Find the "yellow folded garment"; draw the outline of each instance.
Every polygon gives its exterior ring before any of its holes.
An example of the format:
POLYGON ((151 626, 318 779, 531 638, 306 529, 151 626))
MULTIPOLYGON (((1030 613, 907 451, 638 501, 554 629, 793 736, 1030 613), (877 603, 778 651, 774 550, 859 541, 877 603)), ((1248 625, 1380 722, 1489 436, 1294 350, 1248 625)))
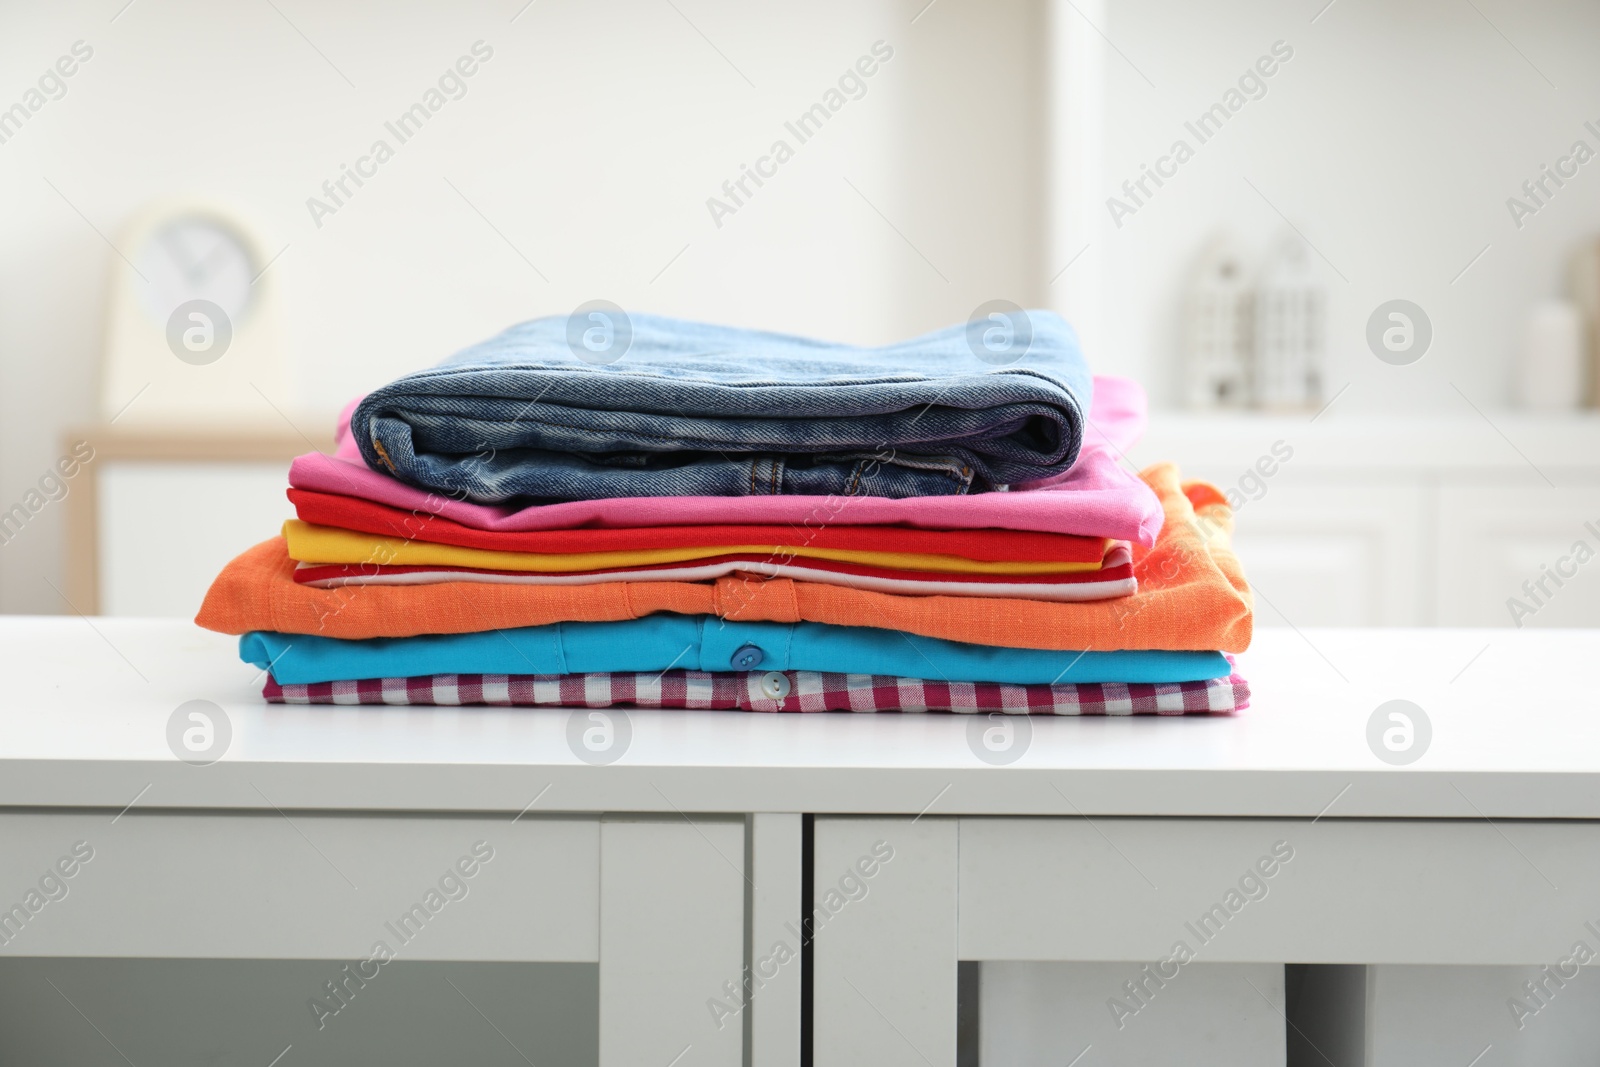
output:
POLYGON ((977 561, 955 556, 757 544, 560 554, 544 554, 486 550, 380 536, 288 519, 282 528, 292 560, 322 564, 364 564, 468 567, 483 570, 559 572, 599 570, 688 561, 731 555, 758 554, 778 559, 811 558, 868 565, 898 570, 977 574, 1057 574, 1101 570, 1100 562, 1027 562, 977 561))

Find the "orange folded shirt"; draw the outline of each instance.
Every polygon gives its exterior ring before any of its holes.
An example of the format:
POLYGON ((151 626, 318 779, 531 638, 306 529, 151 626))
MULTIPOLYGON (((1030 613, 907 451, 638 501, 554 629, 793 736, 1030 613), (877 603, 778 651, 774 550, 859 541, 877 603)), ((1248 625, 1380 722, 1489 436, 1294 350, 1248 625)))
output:
POLYGON ((1059 603, 1018 599, 897 595, 795 580, 731 576, 712 582, 620 582, 583 586, 493 585, 460 582, 319 589, 293 581, 294 566, 281 536, 254 547, 230 563, 211 586, 196 622, 205 628, 235 634, 263 630, 353 639, 473 632, 574 621, 616 621, 667 611, 685 614, 712 614, 741 621, 811 622, 890 629, 975 644, 1060 650, 1186 650, 1245 651, 1252 635, 1251 593, 1229 544, 1233 515, 1221 493, 1207 483, 1181 483, 1175 466, 1161 463, 1140 474, 1161 500, 1166 519, 1155 547, 1134 546, 1134 568, 1140 591, 1131 597, 1087 603, 1059 603))

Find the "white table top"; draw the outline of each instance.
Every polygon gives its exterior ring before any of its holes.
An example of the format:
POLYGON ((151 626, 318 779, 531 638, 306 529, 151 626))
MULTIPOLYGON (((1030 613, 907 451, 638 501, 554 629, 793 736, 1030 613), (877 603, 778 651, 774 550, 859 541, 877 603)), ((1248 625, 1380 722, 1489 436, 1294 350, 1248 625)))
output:
POLYGON ((566 745, 568 712, 556 709, 295 707, 263 703, 259 672, 237 660, 234 640, 173 620, 0 617, 0 652, 8 680, 0 713, 0 806, 187 808, 286 808, 516 812, 538 797, 535 812, 704 812, 791 811, 826 813, 1512 818, 1600 818, 1600 685, 1600 631, 1418 630, 1264 630, 1239 665, 1255 691, 1253 707, 1235 717, 1031 718, 1032 741, 1021 759, 1006 768, 986 765, 968 748, 969 715, 796 715, 630 710, 631 744, 615 764, 591 767, 566 745), (234 735, 223 759, 205 768, 179 762, 167 746, 167 721, 177 706, 191 699, 212 700, 226 710, 234 735), (1416 702, 1431 718, 1433 737, 1425 755, 1406 768, 1382 763, 1367 746, 1367 721, 1378 704, 1396 697, 1416 702))

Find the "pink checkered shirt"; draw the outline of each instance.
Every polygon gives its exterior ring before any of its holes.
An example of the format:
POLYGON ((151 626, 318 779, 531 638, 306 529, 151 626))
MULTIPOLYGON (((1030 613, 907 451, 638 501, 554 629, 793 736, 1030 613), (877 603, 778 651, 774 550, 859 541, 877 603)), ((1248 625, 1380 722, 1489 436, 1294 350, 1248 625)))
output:
POLYGON ((1173 715, 1238 712, 1248 707, 1249 687, 1239 674, 1204 682, 1031 685, 978 682, 947 682, 886 676, 799 671, 738 673, 674 670, 663 673, 599 673, 556 675, 441 675, 281 685, 269 676, 263 694, 269 702, 289 704, 608 707, 620 705, 645 708, 731 710, 762 712, 993 712, 1052 715, 1173 715))

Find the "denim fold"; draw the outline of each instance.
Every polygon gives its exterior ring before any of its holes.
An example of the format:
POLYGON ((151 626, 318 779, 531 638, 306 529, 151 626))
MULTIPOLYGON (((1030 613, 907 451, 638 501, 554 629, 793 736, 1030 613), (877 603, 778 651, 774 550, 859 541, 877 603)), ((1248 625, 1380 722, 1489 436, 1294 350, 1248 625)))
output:
POLYGON ((614 364, 587 363, 568 344, 568 317, 548 317, 520 324, 427 370, 408 375, 364 397, 351 418, 351 433, 367 465, 414 486, 476 503, 680 496, 832 495, 890 498, 965 495, 1058 475, 1070 470, 1082 446, 1093 381, 1070 325, 1051 311, 1029 311, 1029 343, 1014 363, 996 367, 975 355, 968 325, 873 349, 647 315, 632 315, 630 346, 614 364))

